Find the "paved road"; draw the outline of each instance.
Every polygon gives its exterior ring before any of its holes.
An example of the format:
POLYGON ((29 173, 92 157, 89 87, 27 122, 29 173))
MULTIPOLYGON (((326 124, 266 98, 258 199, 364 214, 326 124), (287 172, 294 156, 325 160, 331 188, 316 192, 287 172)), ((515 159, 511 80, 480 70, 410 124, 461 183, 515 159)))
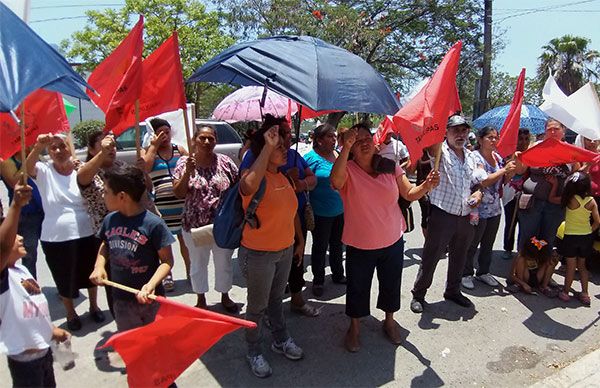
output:
MULTIPOLYGON (((592 308, 584 308, 574 301, 565 303, 540 296, 510 295, 501 288, 493 289, 480 283, 470 294, 476 309, 466 310, 444 301, 442 297, 447 261, 441 261, 431 290, 426 301, 430 302, 424 315, 415 315, 409 311, 410 291, 418 267, 423 240, 419 230, 406 235, 405 264, 402 291, 402 309, 395 315, 403 328, 406 339, 402 346, 396 347, 388 343, 382 334, 381 325, 384 314, 375 309, 377 284, 375 279, 372 292, 372 317, 362 319, 362 348, 358 354, 349 354, 342 348, 342 338, 349 321, 344 313, 344 287, 327 283, 324 296, 315 300, 307 289, 304 294, 323 310, 320 316, 312 319, 289 313, 289 297, 285 304, 290 331, 305 351, 306 359, 296 362, 289 361, 269 351, 266 354, 274 370, 272 377, 264 380, 257 379, 249 371, 244 361, 245 348, 242 331, 228 335, 183 373, 177 381, 179 387, 214 386, 395 386, 436 387, 444 385, 455 386, 527 386, 538 382, 600 347, 599 317, 600 277, 594 274, 591 281, 592 308)), ((74 334, 73 346, 78 355, 75 369, 63 371, 55 364, 58 386, 63 387, 104 386, 126 386, 126 378, 112 354, 93 349, 117 330, 113 321, 100 325, 93 323, 87 314, 88 304, 83 296, 75 302, 85 328, 74 334)), ((43 290, 50 303, 52 317, 56 325, 65 326, 65 316, 41 251, 38 269, 43 290)), ((184 303, 195 304, 195 299, 183 275, 183 263, 177 254, 175 274, 177 290, 171 296, 184 303)), ((509 263, 500 258, 500 241, 498 237, 492 271, 504 285, 509 263)), ((234 287, 231 294, 235 301, 245 302, 245 285, 234 256, 234 287)), ((211 291, 208 296, 209 303, 215 311, 221 311, 218 305, 219 295, 211 291)), ((0 381, 9 381, 10 377, 5 362, 0 362, 0 381)), ((308 268, 305 278, 311 281, 309 248, 305 261, 308 268)), ((568 380, 556 379, 558 386, 569 386, 568 380)), ((107 308, 102 290, 100 307, 107 308)), ((562 275, 554 275, 555 280, 562 282, 562 275)), ((414 206, 417 220, 419 206, 414 206)))

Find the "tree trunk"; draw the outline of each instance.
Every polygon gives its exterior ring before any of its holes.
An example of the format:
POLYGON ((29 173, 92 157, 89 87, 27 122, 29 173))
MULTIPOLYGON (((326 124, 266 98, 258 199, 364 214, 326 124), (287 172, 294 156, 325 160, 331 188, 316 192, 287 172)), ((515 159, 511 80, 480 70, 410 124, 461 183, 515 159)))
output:
POLYGON ((485 0, 484 7, 485 16, 484 17, 484 48, 483 67, 479 97, 478 111, 474 113, 474 119, 488 110, 488 93, 490 85, 491 73, 492 43, 492 0, 485 0))

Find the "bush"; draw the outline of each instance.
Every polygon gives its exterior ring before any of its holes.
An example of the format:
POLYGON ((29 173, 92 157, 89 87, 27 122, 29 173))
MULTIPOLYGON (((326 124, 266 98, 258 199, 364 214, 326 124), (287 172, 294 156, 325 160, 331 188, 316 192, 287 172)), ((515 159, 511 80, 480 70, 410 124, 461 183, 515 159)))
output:
POLYGON ((99 120, 85 120, 75 125, 72 129, 73 136, 75 140, 76 146, 77 148, 81 148, 86 146, 87 142, 88 134, 95 131, 99 130, 103 130, 105 123, 99 120))

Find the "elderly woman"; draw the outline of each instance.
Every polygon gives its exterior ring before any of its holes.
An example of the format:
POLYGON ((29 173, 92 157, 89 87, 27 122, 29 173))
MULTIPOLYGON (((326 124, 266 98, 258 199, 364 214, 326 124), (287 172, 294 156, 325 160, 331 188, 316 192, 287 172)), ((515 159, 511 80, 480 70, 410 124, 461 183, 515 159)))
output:
MULTIPOLYGON (((517 167, 516 173, 528 173, 528 177, 523 186, 523 196, 520 201, 518 213, 519 229, 518 244, 520 251, 524 243, 535 237, 540 240, 546 240, 552 248, 553 246, 557 230, 565 215, 565 211, 560 205, 560 198, 564 181, 571 172, 571 167, 565 164, 551 167, 537 168, 522 166, 517 167), (556 186, 556 196, 551 195, 554 186, 556 186)), ((551 118, 546 121, 546 128, 544 139, 552 138, 563 141, 566 129, 563 124, 551 118)), ((551 298, 557 296, 557 291, 548 287, 552 276, 546 276, 540 285, 540 291, 551 298)))
POLYGON ((228 312, 238 312, 238 305, 231 300, 228 294, 232 286, 232 275, 231 258, 233 250, 220 248, 213 242, 204 246, 195 246, 191 233, 192 229, 206 226, 213 223, 217 208, 223 193, 237 180, 238 172, 237 166, 228 156, 215 153, 214 149, 217 142, 217 136, 215 128, 209 125, 202 125, 193 133, 194 151, 193 156, 182 156, 177 163, 173 176, 173 184, 174 194, 180 198, 185 198, 184 210, 182 222, 184 240, 189 250, 190 256, 190 277, 193 291, 198 295, 196 307, 207 308, 205 293, 209 291, 208 274, 208 263, 212 252, 215 268, 215 290, 221 293, 221 304, 228 312))
MULTIPOLYGON (((171 126, 168 121, 158 118, 153 118, 150 123, 154 131, 149 147, 141 153, 145 163, 145 170, 149 175, 152 181, 154 194, 154 201, 161 216, 168 226, 171 233, 177 236, 186 271, 187 278, 189 278, 190 271, 189 252, 182 235, 182 216, 184 200, 176 197, 173 188, 173 174, 177 163, 181 156, 188 154, 186 150, 179 146, 172 144, 171 139, 171 126)), ((166 291, 174 290, 173 274, 169 274, 163 281, 163 285, 166 291)))
POLYGON ((377 151, 368 124, 357 124, 344 134, 343 148, 333 167, 330 179, 334 188, 340 191, 344 207, 344 215, 345 219, 342 240, 346 245, 346 266, 347 280, 346 313, 350 318, 350 325, 345 338, 345 346, 348 351, 355 352, 360 349, 359 334, 359 319, 370 314, 370 292, 373 275, 376 268, 379 282, 379 293, 377 307, 386 312, 383 327, 384 333, 393 344, 401 343, 400 329, 393 316, 400 307, 401 280, 404 256, 404 246, 403 233, 406 227, 398 202, 399 196, 410 201, 418 200, 439 183, 439 175, 437 171, 432 171, 424 183, 418 186, 411 184, 401 168, 392 161, 376 155, 377 151))
POLYGON ((475 226, 475 233, 468 251, 462 281, 462 286, 467 289, 475 288, 473 281, 475 272, 474 267, 474 259, 479 246, 477 274, 477 279, 493 288, 500 284, 489 272, 492 256, 492 250, 500 222, 502 212, 501 191, 504 177, 510 177, 515 169, 515 162, 511 161, 504 165, 501 156, 495 152, 497 142, 499 138, 496 128, 486 126, 477 132, 478 148, 474 153, 476 168, 474 173, 481 188, 483 197, 478 209, 479 220, 475 226))
POLYGON ((303 357, 303 350, 296 345, 287 330, 282 305, 285 288, 293 261, 299 261, 304 251, 304 239, 300 219, 297 213, 298 202, 291 181, 280 172, 280 167, 286 164, 288 155, 287 146, 282 136, 285 132, 277 125, 272 125, 267 119, 252 141, 251 151, 256 158, 242 178, 240 184, 240 191, 244 209, 247 209, 254 195, 263 181, 265 185, 264 195, 256 210, 256 216, 260 224, 260 228, 251 228, 249 224, 245 226, 239 251, 239 263, 247 278, 247 306, 246 319, 257 323, 257 329, 246 329, 246 339, 248 346, 247 360, 253 373, 258 377, 268 377, 272 371, 261 350, 261 335, 264 324, 263 316, 267 313, 274 340, 270 349, 292 360, 297 360, 303 357))
POLYGON ((332 281, 337 284, 346 284, 342 261, 343 245, 341 240, 344 223, 343 206, 341 198, 338 192, 332 188, 330 178, 331 170, 337 157, 335 150, 337 136, 334 127, 325 124, 317 127, 314 131, 313 150, 307 153, 304 158, 316 177, 317 185, 310 193, 310 203, 314 212, 315 227, 312 233, 313 240, 311 256, 313 279, 312 291, 315 296, 322 296, 324 285, 326 254, 329 247, 329 262, 332 274, 332 281))
POLYGON ((35 180, 41 195, 45 215, 40 239, 47 263, 66 310, 68 328, 75 331, 81 329, 82 323, 74 308, 73 299, 79 297, 79 289, 87 288, 90 306, 90 315, 95 322, 103 322, 105 318, 97 305, 97 287, 92 284, 88 278, 94 267, 95 259, 99 246, 83 199, 78 189, 76 169, 78 162, 71 153, 71 148, 66 136, 40 135, 26 162, 28 174, 35 180), (47 164, 39 161, 39 155, 47 147, 51 162, 47 164))

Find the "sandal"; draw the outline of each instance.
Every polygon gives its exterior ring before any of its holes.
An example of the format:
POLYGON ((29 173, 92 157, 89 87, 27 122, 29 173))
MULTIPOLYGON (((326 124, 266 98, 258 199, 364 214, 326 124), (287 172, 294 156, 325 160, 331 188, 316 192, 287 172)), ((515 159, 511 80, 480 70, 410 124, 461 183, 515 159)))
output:
POLYGON ((563 291, 559 293, 558 296, 559 299, 564 302, 568 302, 570 299, 569 295, 563 291))
POLYGON ((162 284, 166 292, 171 292, 174 290, 175 286, 172 275, 170 274, 163 279, 162 284))
POLYGON ((584 306, 589 307, 591 306, 591 300, 589 295, 580 294, 578 299, 584 306))
POLYGON ((539 291, 544 295, 549 298, 556 298, 558 295, 558 291, 549 287, 544 287, 546 288, 540 288, 539 291))
POLYGON ((305 303, 301 306, 298 306, 293 304, 289 305, 291 306, 291 311, 295 312, 302 315, 309 317, 315 317, 319 315, 320 313, 320 309, 313 307, 307 303, 305 303))

